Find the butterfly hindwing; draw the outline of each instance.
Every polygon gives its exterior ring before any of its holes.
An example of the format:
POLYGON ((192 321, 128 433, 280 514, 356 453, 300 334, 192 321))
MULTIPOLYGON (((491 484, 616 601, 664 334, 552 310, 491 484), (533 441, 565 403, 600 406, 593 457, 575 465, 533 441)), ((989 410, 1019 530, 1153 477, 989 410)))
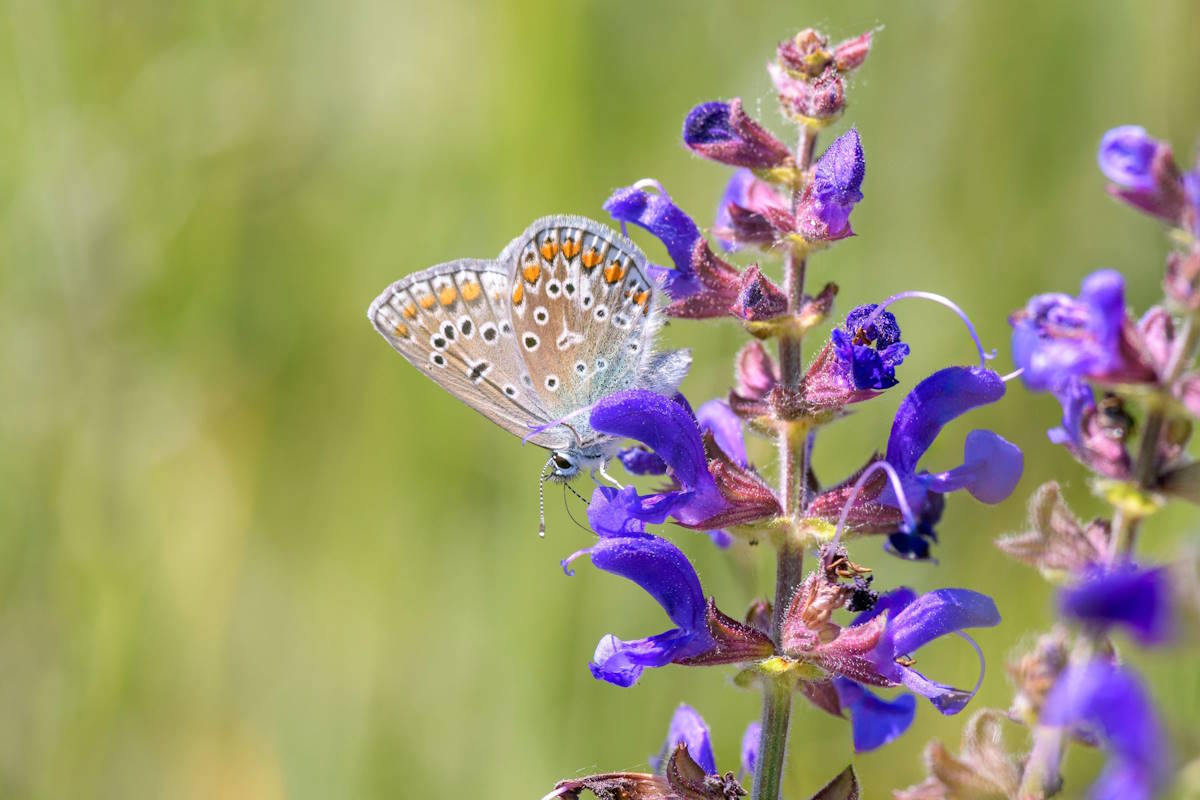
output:
POLYGON ((509 269, 508 302, 517 343, 542 408, 551 421, 570 416, 568 424, 584 444, 593 436, 581 411, 609 393, 643 385, 646 369, 653 361, 654 336, 662 323, 662 291, 647 276, 646 257, 625 237, 599 223, 581 217, 555 216, 536 221, 508 247, 497 261, 509 269))
MULTIPOLYGON (((367 313, 375 329, 407 360, 456 397, 512 433, 525 438, 533 427, 549 419, 517 347, 516 332, 509 313, 509 270, 494 261, 464 259, 432 267, 402 279, 385 290, 372 304, 367 313)), ((563 439, 562 431, 543 437, 554 440, 546 446, 553 446, 563 439)))

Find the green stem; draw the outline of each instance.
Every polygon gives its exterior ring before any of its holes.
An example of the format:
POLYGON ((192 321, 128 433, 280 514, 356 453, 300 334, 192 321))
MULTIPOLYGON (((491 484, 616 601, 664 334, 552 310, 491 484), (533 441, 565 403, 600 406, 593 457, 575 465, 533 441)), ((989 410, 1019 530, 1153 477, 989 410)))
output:
MULTIPOLYGON (((781 791, 790 718, 792 688, 790 683, 764 678, 762 720, 757 763, 752 796, 753 800, 778 800, 781 791)), ((778 433, 780 485, 779 496, 786 516, 794 520, 802 514, 804 489, 807 483, 807 450, 803 437, 795 437, 786 428, 778 433)), ((781 639, 782 620, 793 594, 803 578, 803 549, 789 529, 778 546, 776 582, 772 621, 773 638, 778 643, 781 639)), ((802 340, 800 336, 784 334, 779 341, 779 362, 781 383, 789 390, 797 389, 803 377, 802 340)), ((784 256, 784 288, 787 295, 789 313, 796 314, 803 304, 806 260, 789 247, 784 256)), ((816 133, 802 125, 795 159, 800 170, 808 170, 815 146, 816 133)), ((800 187, 792 195, 791 207, 795 214, 800 187)))
POLYGON ((762 726, 764 734, 769 730, 774 733, 770 736, 764 735, 760 740, 757 768, 752 797, 758 800, 765 798, 777 798, 781 796, 783 773, 782 765, 785 759, 792 701, 791 683, 774 679, 765 679, 764 684, 764 696, 762 726))

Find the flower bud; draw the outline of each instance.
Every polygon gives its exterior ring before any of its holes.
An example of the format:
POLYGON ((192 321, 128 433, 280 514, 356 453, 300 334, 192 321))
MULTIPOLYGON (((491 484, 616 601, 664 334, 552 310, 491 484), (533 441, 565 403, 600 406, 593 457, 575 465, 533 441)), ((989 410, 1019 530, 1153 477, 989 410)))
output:
POLYGON ((727 103, 719 101, 707 102, 693 108, 685 120, 683 131, 684 142, 692 150, 705 157, 728 165, 756 169, 768 169, 791 166, 793 162, 791 153, 786 146, 745 113, 740 100, 736 98, 727 103))
POLYGON ((757 265, 752 265, 741 274, 738 296, 730 308, 730 314, 748 322, 758 322, 773 319, 786 313, 788 304, 787 296, 784 291, 763 275, 757 265))
POLYGON ((1175 162, 1169 145, 1151 137, 1139 126, 1122 126, 1108 131, 1102 139, 1097 158, 1102 173, 1110 180, 1109 193, 1140 210, 1173 225, 1181 224, 1186 202, 1180 171, 1175 162))
POLYGON ((865 175, 865 160, 858 131, 853 128, 833 142, 813 168, 811 180, 804 190, 797 214, 797 225, 800 233, 807 241, 832 241, 854 235, 849 223, 850 214, 855 205, 863 199, 861 188, 865 175))

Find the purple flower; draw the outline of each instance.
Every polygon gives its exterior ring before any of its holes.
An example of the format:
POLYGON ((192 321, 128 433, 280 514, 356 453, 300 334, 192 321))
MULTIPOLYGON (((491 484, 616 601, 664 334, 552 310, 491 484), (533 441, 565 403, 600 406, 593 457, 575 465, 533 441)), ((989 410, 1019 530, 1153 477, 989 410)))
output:
MULTIPOLYGON (((648 390, 631 390, 614 394, 595 403, 589 420, 593 429, 615 436, 635 439, 651 450, 667 469, 676 487, 642 498, 628 488, 622 494, 621 507, 640 520, 653 523, 650 513, 661 523, 660 512, 669 502, 671 517, 683 526, 700 530, 713 530, 777 515, 780 506, 768 487, 746 467, 744 445, 740 445, 732 412, 724 405, 704 407, 705 423, 699 423, 682 396, 672 399, 648 390), (717 446, 707 452, 700 424, 707 425, 717 446)), ((604 525, 609 529, 623 527, 606 518, 604 525)), ((641 465, 649 460, 639 454, 636 463, 641 465)))
MULTIPOLYGON (((991 598, 971 590, 948 588, 935 590, 913 599, 911 590, 902 588, 880 598, 880 604, 889 613, 879 643, 868 656, 887 685, 902 685, 915 693, 926 697, 943 714, 955 714, 962 710, 978 689, 966 691, 934 682, 902 662, 903 658, 933 640, 968 628, 991 627, 999 624, 1000 616, 991 598)), ((876 609, 863 616, 878 614, 876 609)))
POLYGON ((836 689, 840 705, 850 713, 854 748, 856 752, 867 752, 878 748, 896 739, 910 727, 915 717, 916 701, 913 695, 904 692, 891 700, 882 698, 867 689, 862 685, 848 678, 838 677, 833 682, 836 689))
POLYGON ((1097 800, 1150 800, 1163 790, 1169 778, 1169 757, 1166 736, 1141 683, 1129 670, 1108 663, 1094 662, 1081 666, 1071 667, 1061 675, 1048 696, 1041 715, 1041 724, 1068 727, 1104 741, 1110 753, 1108 763, 1089 794, 1097 800))
POLYGON ((1131 565, 1123 565, 1109 570, 1092 569, 1075 585, 1061 590, 1059 594, 1059 609, 1065 617, 1102 630, 1115 626, 1123 626, 1143 645, 1163 644, 1171 639, 1174 633, 1174 621, 1171 600, 1171 588, 1167 572, 1164 568, 1139 569, 1131 565))
POLYGON ((675 266, 674 271, 651 264, 651 277, 663 277, 668 294, 676 300, 698 292, 700 287, 692 267, 692 254, 700 235, 699 229, 691 218, 674 204, 662 185, 656 184, 658 191, 654 193, 645 192, 640 183, 617 190, 605 201, 603 208, 621 223, 633 223, 647 230, 663 243, 675 266))
POLYGON ((685 555, 669 541, 644 534, 602 538, 593 546, 572 555, 564 563, 564 567, 586 553, 597 568, 628 579, 638 584, 658 602, 677 627, 653 636, 627 641, 610 634, 601 639, 589 666, 594 677, 622 687, 632 686, 646 667, 657 667, 699 655, 714 645, 706 625, 706 603, 697 574, 685 555))
POLYGON ((1126 125, 1110 130, 1102 138, 1097 157, 1100 170, 1112 182, 1108 188, 1110 194, 1145 212, 1172 224, 1180 224, 1185 210, 1188 191, 1187 180, 1181 176, 1168 144, 1149 136, 1141 126, 1126 125))
MULTIPOLYGON (((663 522, 682 495, 677 492, 667 492, 647 497, 637 496, 632 487, 625 487, 621 494, 624 499, 620 508, 613 508, 606 495, 615 495, 615 490, 600 486, 597 491, 603 490, 605 497, 594 496, 588 512, 593 529, 601 535, 606 535, 602 530, 624 529, 633 522, 620 520, 622 513, 644 523, 657 524, 663 522), (652 519, 660 510, 667 512, 657 519, 652 519), (596 519, 593 519, 593 506, 597 506, 596 519)), ((749 468, 740 420, 723 400, 711 400, 701 406, 694 418, 702 433, 711 433, 715 443, 726 457, 741 468, 749 468)), ((667 473, 669 467, 657 454, 641 445, 619 451, 618 458, 630 473, 662 475, 667 473)), ((721 530, 711 530, 707 532, 718 547, 725 548, 732 544, 732 536, 721 530)), ((691 433, 685 428, 685 436, 691 433)), ((644 531, 643 525, 637 531, 644 531)))
POLYGON ((895 317, 890 312, 884 311, 864 325, 877 307, 874 303, 857 307, 849 313, 843 326, 832 331, 831 339, 838 360, 850 378, 855 390, 881 390, 896 385, 895 369, 910 354, 909 346, 900 340, 901 333, 895 317))
POLYGON ((798 223, 801 234, 810 241, 830 241, 844 238, 853 234, 849 221, 850 214, 856 204, 863 199, 861 188, 865 174, 865 161, 858 131, 853 128, 833 142, 813 167, 812 179, 802 196, 798 216, 798 223))
POLYGON ((894 554, 912 560, 929 558, 929 541, 936 540, 933 527, 940 519, 946 493, 964 488, 981 502, 998 503, 1014 490, 1023 470, 1023 455, 1019 448, 993 432, 975 429, 966 436, 963 463, 954 469, 936 473, 917 471, 917 464, 945 425, 969 410, 999 400, 1005 392, 1004 382, 995 372, 979 367, 948 367, 920 381, 902 401, 895 415, 885 455, 886 467, 894 472, 902 498, 876 464, 877 456, 855 475, 813 498, 806 511, 807 517, 837 523, 845 510, 845 526, 856 534, 888 533, 887 549, 894 554))
MULTIPOLYGON (((888 537, 891 550, 904 557, 920 559, 929 557, 927 538, 933 539, 932 526, 940 519, 942 494, 964 488, 979 501, 992 504, 1002 501, 1014 490, 1023 470, 1023 454, 1019 448, 991 431, 973 430, 965 439, 963 464, 941 473, 916 472, 917 464, 945 425, 967 411, 1000 399, 1005 391, 1004 383, 995 372, 979 367, 949 367, 937 372, 920 382, 902 401, 895 415, 884 459, 899 473, 908 502, 916 509, 922 524, 919 530, 903 530, 888 537)), ((884 487, 881 502, 892 504, 897 501, 890 487, 884 487)))
POLYGON ((1153 370, 1145 364, 1137 349, 1125 306, 1123 277, 1114 270, 1101 270, 1085 278, 1078 299, 1060 293, 1034 296, 1023 310, 1010 315, 1013 330, 1011 342, 1013 359, 1023 370, 1022 380, 1032 390, 1053 390, 1060 387, 1072 376, 1110 382, 1143 382, 1154 378, 1153 370))
POLYGON ((785 166, 792 163, 792 155, 786 146, 745 113, 740 100, 735 98, 729 102, 713 101, 696 106, 686 117, 683 129, 683 141, 690 149, 707 158, 732 166, 761 169, 785 166))
POLYGON ((718 773, 711 743, 709 727, 700 715, 688 705, 681 703, 673 714, 661 754, 650 759, 651 765, 657 772, 661 772, 672 752, 680 745, 686 745, 690 757, 709 775, 718 773))
POLYGON ((883 745, 903 732, 911 721, 909 702, 900 698, 889 702, 862 692, 843 681, 885 687, 902 686, 926 698, 944 715, 956 714, 963 709, 978 689, 963 690, 935 682, 912 668, 910 655, 926 644, 947 634, 957 634, 970 641, 961 631, 968 628, 996 626, 1001 619, 992 599, 967 589, 942 588, 917 597, 911 589, 902 587, 879 597, 874 608, 859 615, 851 625, 840 630, 832 640, 824 641, 805 628, 802 620, 795 624, 790 615, 784 626, 783 647, 788 654, 821 667, 834 679, 840 703, 851 711, 857 748, 866 750, 883 745))
POLYGON ((751 776, 755 774, 758 758, 758 751, 761 734, 761 722, 753 720, 747 727, 742 738, 740 763, 742 776, 751 776))

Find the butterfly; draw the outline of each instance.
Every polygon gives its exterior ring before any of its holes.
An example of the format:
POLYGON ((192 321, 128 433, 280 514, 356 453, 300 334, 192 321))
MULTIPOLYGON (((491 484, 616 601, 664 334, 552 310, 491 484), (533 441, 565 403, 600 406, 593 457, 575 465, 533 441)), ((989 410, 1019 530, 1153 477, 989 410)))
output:
POLYGON ((665 291, 650 275, 647 258, 628 238, 597 222, 583 217, 556 215, 536 220, 493 260, 459 259, 411 274, 388 287, 368 308, 368 319, 393 348, 447 391, 509 432, 551 451, 542 478, 568 480, 586 469, 595 473, 619 450, 618 440, 590 428, 587 412, 601 397, 635 387, 673 395, 692 363, 689 350, 655 351, 655 338, 664 321, 665 291))

